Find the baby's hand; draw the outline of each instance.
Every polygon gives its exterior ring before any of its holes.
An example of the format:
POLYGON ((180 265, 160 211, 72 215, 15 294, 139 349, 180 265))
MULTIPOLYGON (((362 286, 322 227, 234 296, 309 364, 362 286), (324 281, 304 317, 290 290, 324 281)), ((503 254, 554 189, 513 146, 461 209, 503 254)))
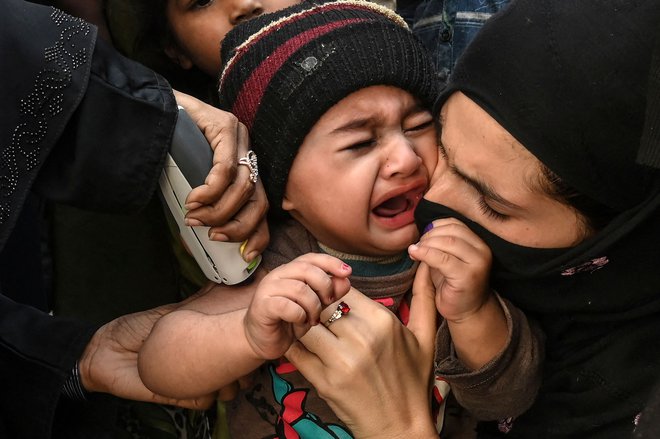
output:
POLYGON ((464 224, 453 217, 434 221, 432 229, 423 235, 418 243, 409 247, 409 253, 412 258, 422 262, 416 276, 425 276, 436 290, 436 306, 440 314, 447 320, 451 322, 461 321, 479 310, 490 296, 489 279, 492 257, 489 247, 473 232, 464 224))
POLYGON ((306 333, 310 327, 319 323, 321 310, 345 295, 350 290, 350 283, 347 278, 351 273, 351 267, 336 258, 325 254, 310 253, 299 257, 290 262, 275 269, 263 278, 259 284, 245 316, 244 323, 246 337, 251 347, 261 359, 275 359, 283 355, 294 341, 306 333))

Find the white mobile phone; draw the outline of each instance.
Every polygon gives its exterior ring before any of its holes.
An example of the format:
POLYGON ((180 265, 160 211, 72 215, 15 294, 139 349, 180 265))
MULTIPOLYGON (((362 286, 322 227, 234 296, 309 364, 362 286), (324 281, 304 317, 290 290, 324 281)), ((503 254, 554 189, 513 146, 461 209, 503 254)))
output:
POLYGON ((231 285, 242 282, 253 273, 261 261, 261 255, 249 264, 241 256, 242 242, 220 242, 210 240, 208 236, 209 227, 201 226, 185 226, 184 219, 186 213, 185 200, 192 189, 203 184, 212 166, 213 151, 203 134, 181 106, 179 112, 171 147, 159 181, 161 193, 178 226, 181 235, 190 252, 207 278, 212 281, 231 285))

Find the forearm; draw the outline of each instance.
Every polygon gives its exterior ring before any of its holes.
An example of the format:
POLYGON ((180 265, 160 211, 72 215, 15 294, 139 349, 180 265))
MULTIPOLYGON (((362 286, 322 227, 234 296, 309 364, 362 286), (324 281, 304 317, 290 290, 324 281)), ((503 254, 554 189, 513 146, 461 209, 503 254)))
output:
POLYGON ((466 367, 476 370, 490 361, 500 353, 506 345, 509 332, 505 315, 496 296, 492 293, 480 309, 465 319, 458 321, 446 321, 457 357, 466 367))
POLYGON ((175 398, 190 398, 209 394, 245 375, 256 369, 264 361, 258 358, 248 343, 244 333, 243 321, 246 311, 242 309, 218 315, 210 315, 188 310, 179 310, 165 316, 158 321, 139 353, 138 364, 141 379, 149 389, 158 394, 175 398))
MULTIPOLYGON (((355 439, 407 439, 411 438, 420 439, 438 439, 439 435, 432 421, 431 415, 428 409, 424 410, 425 411, 413 413, 409 410, 410 416, 405 418, 401 418, 395 423, 392 422, 383 424, 380 428, 377 428, 375 433, 361 434, 363 433, 353 431, 355 439)), ((392 420, 389 416, 387 417, 392 420)))
POLYGON ((493 420, 517 416, 527 410, 534 400, 542 379, 542 367, 544 356, 544 335, 538 326, 509 302, 500 298, 509 330, 506 344, 496 357, 480 368, 476 370, 467 367, 456 357, 451 337, 445 321, 439 328, 436 341, 436 375, 443 377, 450 383, 452 391, 459 403, 479 420, 493 420))

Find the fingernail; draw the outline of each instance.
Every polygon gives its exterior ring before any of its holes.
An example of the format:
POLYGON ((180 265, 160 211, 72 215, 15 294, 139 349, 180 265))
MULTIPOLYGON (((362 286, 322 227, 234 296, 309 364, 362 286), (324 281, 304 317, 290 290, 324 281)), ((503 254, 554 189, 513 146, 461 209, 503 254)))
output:
POLYGON ((184 221, 187 226, 203 226, 204 224, 200 221, 196 219, 192 218, 185 218, 184 221))
POLYGON ((185 204, 185 208, 188 210, 193 210, 202 206, 203 204, 199 202, 193 202, 185 204))
POLYGON ((211 233, 210 238, 211 240, 216 241, 225 242, 229 240, 229 238, 225 235, 221 233, 215 232, 213 233, 211 233))
POLYGON ((239 249, 241 256, 244 256, 244 252, 247 245, 248 240, 244 240, 239 249))
POLYGON ((425 233, 429 231, 434 227, 433 223, 430 223, 424 228, 423 233, 425 233))
POLYGON ((347 271, 351 269, 350 265, 347 264, 342 262, 341 266, 342 270, 347 271))

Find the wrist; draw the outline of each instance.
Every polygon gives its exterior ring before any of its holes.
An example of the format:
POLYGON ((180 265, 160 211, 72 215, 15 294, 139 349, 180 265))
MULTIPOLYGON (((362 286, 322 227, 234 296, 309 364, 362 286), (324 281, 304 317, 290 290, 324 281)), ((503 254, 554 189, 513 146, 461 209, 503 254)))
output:
MULTIPOLYGON (((242 324, 244 336, 244 340, 246 347, 244 348, 245 358, 249 359, 256 362, 261 363, 271 359, 269 355, 261 348, 260 344, 252 334, 252 330, 251 329, 252 325, 250 321, 249 313, 246 309, 245 315, 244 313, 242 324)), ((276 359, 279 356, 275 356, 276 359)))
POLYGON ((497 356, 503 350, 507 343, 509 333, 509 329, 505 313, 494 292, 491 292, 488 298, 481 307, 467 318, 459 321, 447 321, 447 325, 458 359, 466 366, 471 369, 476 370, 480 368, 497 356))
POLYGON ((460 325, 469 325, 474 320, 479 320, 483 314, 491 312, 493 306, 500 306, 493 290, 489 288, 487 290, 479 295, 467 309, 463 309, 460 311, 451 313, 443 313, 444 318, 448 324, 459 326, 460 325))
POLYGON ((420 439, 439 439, 439 434, 430 419, 425 423, 417 422, 418 425, 410 424, 403 426, 402 427, 401 431, 394 430, 388 428, 387 431, 382 431, 372 434, 355 434, 355 439, 407 439, 411 438, 420 439))
POLYGON ((77 361, 74 366, 69 373, 65 382, 62 388, 62 393, 68 398, 72 400, 83 401, 87 400, 87 396, 89 393, 83 385, 81 378, 79 366, 77 361))

